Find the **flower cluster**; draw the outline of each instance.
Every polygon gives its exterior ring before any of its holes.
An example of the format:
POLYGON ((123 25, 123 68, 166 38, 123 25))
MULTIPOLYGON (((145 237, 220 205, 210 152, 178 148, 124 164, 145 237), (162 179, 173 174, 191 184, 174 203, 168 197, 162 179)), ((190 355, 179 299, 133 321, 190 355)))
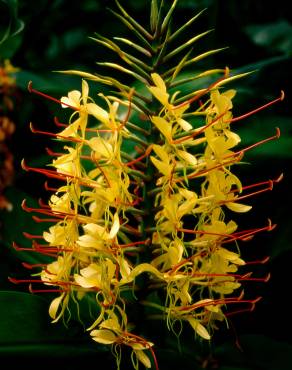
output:
POLYGON ((12 96, 14 94, 16 85, 14 75, 19 70, 11 65, 10 61, 5 60, 3 64, 0 64, 0 153, 1 157, 0 168, 0 209, 4 209, 11 210, 12 205, 10 203, 6 198, 3 193, 7 186, 11 185, 14 173, 13 160, 13 155, 9 149, 8 142, 15 129, 15 125, 11 117, 11 112, 13 111, 14 107, 12 96))
MULTIPOLYGON (((101 344, 113 346, 116 355, 121 345, 129 347, 132 352, 132 361, 135 368, 141 363, 147 368, 158 365, 153 348, 154 343, 135 331, 135 307, 144 312, 159 312, 153 316, 165 319, 169 330, 176 331, 176 321, 191 326, 196 336, 210 341, 217 322, 227 319, 229 314, 253 309, 259 298, 246 299, 241 285, 243 281, 267 281, 269 277, 253 277, 251 272, 240 273, 239 268, 246 264, 237 245, 252 238, 257 232, 273 230, 270 220, 267 226, 240 231, 232 215, 249 211, 252 207, 241 202, 248 197, 270 190, 279 179, 244 185, 233 172, 233 164, 240 164, 245 152, 256 146, 278 138, 279 133, 244 149, 234 150, 240 142, 240 136, 232 131, 233 123, 283 99, 283 94, 273 101, 242 116, 234 118, 232 114, 233 100, 236 90, 222 88, 228 83, 244 75, 232 76, 228 70, 209 70, 188 80, 175 81, 180 69, 218 51, 210 51, 187 61, 188 53, 177 66, 160 73, 159 68, 186 46, 182 46, 166 54, 165 49, 174 36, 169 35, 168 23, 176 1, 162 22, 158 10, 154 0, 151 15, 153 35, 137 24, 117 2, 123 16, 118 16, 144 40, 144 48, 132 43, 126 39, 119 39, 147 57, 156 57, 153 68, 121 50, 114 42, 104 38, 95 40, 114 51, 134 69, 132 71, 112 62, 104 65, 132 75, 143 84, 142 93, 131 88, 110 77, 75 71, 66 71, 83 77, 81 91, 73 90, 59 100, 46 96, 73 112, 67 124, 54 120, 60 130, 57 134, 31 128, 34 133, 52 136, 63 146, 61 151, 47 150, 53 158, 49 169, 31 167, 23 161, 24 170, 42 173, 60 186, 55 187, 46 181, 46 189, 52 192, 48 204, 40 202, 40 208, 32 208, 23 201, 23 207, 26 211, 40 214, 44 217, 33 216, 36 221, 52 223, 42 235, 25 234, 32 242, 32 249, 15 246, 19 250, 33 250, 51 258, 49 263, 25 266, 40 269, 28 283, 43 283, 47 288, 40 290, 30 289, 35 292, 44 291, 58 293, 49 306, 49 314, 54 323, 69 316, 72 304, 81 307, 81 302, 94 302, 90 309, 93 317, 86 327, 93 340, 101 344), (199 78, 218 74, 222 76, 202 89, 194 90, 186 96, 181 96, 176 86, 199 78), (99 105, 89 94, 88 79, 113 86, 120 91, 114 96, 99 95, 99 105), (152 47, 147 40, 161 43, 161 48, 152 47)), ((208 31, 191 39, 185 45, 189 45, 208 33, 208 31)), ((29 84, 29 91, 46 97, 29 84)), ((251 263, 265 263, 267 259, 251 263)), ((15 284, 21 280, 11 279, 15 284)))

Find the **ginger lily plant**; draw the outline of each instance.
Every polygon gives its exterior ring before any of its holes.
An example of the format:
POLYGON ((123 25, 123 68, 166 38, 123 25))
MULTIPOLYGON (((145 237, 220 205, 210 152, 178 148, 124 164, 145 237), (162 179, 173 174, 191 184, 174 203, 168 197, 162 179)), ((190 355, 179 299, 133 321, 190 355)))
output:
MULTIPOLYGON (((252 208, 244 202, 251 196, 270 190, 281 178, 254 184, 244 184, 232 170, 241 162, 245 152, 256 146, 279 137, 279 130, 272 136, 245 149, 235 149, 241 140, 235 129, 235 122, 283 99, 283 93, 275 100, 240 117, 233 117, 232 112, 235 90, 225 88, 226 84, 248 74, 232 75, 228 69, 211 69, 188 78, 179 78, 181 70, 221 50, 212 50, 194 57, 188 48, 210 32, 204 32, 171 49, 172 44, 197 18, 200 13, 173 32, 170 23, 177 0, 166 11, 163 1, 151 0, 150 30, 146 29, 133 19, 117 1, 118 12, 112 11, 133 33, 139 42, 117 37, 113 40, 97 35, 95 41, 116 53, 122 64, 107 62, 98 64, 126 74, 135 79, 140 87, 135 88, 113 77, 72 70, 62 72, 82 76, 81 91, 73 90, 59 100, 49 97, 72 112, 68 123, 55 122, 60 129, 58 133, 43 132, 31 126, 33 132, 52 136, 63 145, 63 152, 47 151, 53 158, 49 169, 31 167, 23 161, 24 170, 42 173, 60 186, 54 188, 46 181, 46 187, 52 194, 47 205, 40 201, 40 208, 32 208, 23 201, 23 209, 43 216, 33 216, 37 222, 49 222, 49 228, 40 236, 25 234, 32 242, 32 250, 50 257, 51 262, 34 266, 37 270, 30 284, 43 283, 46 287, 40 291, 56 292, 49 309, 53 323, 69 315, 71 305, 93 297, 95 303, 92 322, 88 323, 87 329, 93 340, 100 344, 112 346, 117 355, 122 344, 132 349, 132 362, 135 369, 141 363, 147 368, 158 368, 153 338, 144 338, 142 334, 135 331, 133 309, 150 309, 158 313, 152 317, 165 319, 168 329, 175 331, 176 321, 190 326, 197 337, 210 340, 219 320, 223 321, 236 311, 251 310, 261 297, 245 298, 241 283, 245 281, 267 281, 269 277, 253 277, 251 272, 240 274, 240 267, 246 264, 239 251, 239 246, 259 232, 273 230, 274 224, 242 230, 232 218, 233 213, 245 213, 252 208), (182 96, 178 87, 206 77, 214 80, 211 84, 182 96), (107 85, 114 90, 113 96, 100 94, 95 100, 86 79, 107 85), (155 294, 155 303, 151 298, 155 294)), ((29 84, 30 92, 45 96, 29 84)), ((15 284, 21 280, 11 279, 15 284)), ((16 249, 25 249, 15 245, 16 249)))

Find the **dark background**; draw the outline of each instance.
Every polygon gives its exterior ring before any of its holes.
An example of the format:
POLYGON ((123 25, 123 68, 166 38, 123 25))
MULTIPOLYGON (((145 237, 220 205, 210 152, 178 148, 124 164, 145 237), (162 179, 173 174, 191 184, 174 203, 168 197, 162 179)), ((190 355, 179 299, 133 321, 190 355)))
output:
MULTIPOLYGON (((250 283, 246 285, 246 296, 263 296, 253 312, 235 316, 228 331, 222 324, 211 345, 196 344, 188 331, 181 341, 181 352, 177 352, 177 339, 169 334, 164 326, 159 327, 157 354, 161 368, 240 370, 282 370, 292 368, 291 309, 288 300, 291 294, 292 227, 291 222, 291 159, 292 155, 291 86, 292 15, 285 0, 269 3, 264 0, 180 0, 173 21, 173 29, 207 6, 207 11, 188 29, 189 37, 212 28, 216 30, 197 44, 198 52, 228 46, 229 48, 186 71, 185 75, 211 68, 229 68, 237 72, 257 71, 252 75, 233 84, 238 93, 234 101, 234 115, 241 114, 278 97, 283 89, 287 99, 237 124, 237 130, 246 146, 273 135, 277 126, 281 129, 281 138, 248 152, 245 158, 249 164, 238 170, 243 182, 248 183, 277 178, 283 171, 285 180, 275 186, 274 191, 259 196, 249 201, 254 210, 243 216, 240 221, 242 229, 264 226, 269 218, 278 225, 274 232, 261 234, 242 246, 244 259, 259 259, 270 255, 269 264, 257 267, 256 274, 261 277, 271 271, 271 280, 266 283, 250 283), (237 339, 242 349, 236 348, 237 339)), ((10 57, 12 64, 22 69, 17 75, 17 103, 13 116, 17 129, 9 145, 15 157, 15 177, 13 186, 7 189, 6 196, 14 205, 13 212, 1 211, 0 290, 0 360, 14 362, 16 358, 33 368, 47 365, 73 369, 93 362, 95 369, 116 368, 111 354, 87 341, 87 335, 75 320, 67 331, 61 324, 50 325, 47 313, 49 297, 27 294, 27 286, 16 286, 8 282, 7 276, 25 276, 20 261, 33 261, 35 257, 16 252, 10 247, 13 240, 24 246, 23 230, 33 233, 41 230, 19 206, 24 197, 33 205, 39 197, 46 197, 43 187, 43 178, 23 172, 20 167, 20 161, 24 156, 29 164, 42 167, 49 161, 44 149, 48 145, 49 139, 31 134, 29 122, 46 131, 55 130, 52 117, 56 114, 61 115, 60 109, 50 102, 30 95, 25 87, 31 79, 35 87, 57 98, 80 86, 80 78, 52 73, 56 70, 77 69, 94 73, 101 70, 95 62, 111 60, 112 54, 88 38, 97 32, 108 37, 115 36, 131 37, 129 31, 107 10, 108 6, 115 9, 114 1, 90 0, 74 2, 66 0, 14 1, 1 0, 0 5, 0 41, 10 20, 12 36, 0 45, 0 61, 10 57)), ((150 0, 130 0, 121 2, 137 20, 148 26, 150 0)), ((105 88, 97 84, 94 88, 97 94, 105 88)))

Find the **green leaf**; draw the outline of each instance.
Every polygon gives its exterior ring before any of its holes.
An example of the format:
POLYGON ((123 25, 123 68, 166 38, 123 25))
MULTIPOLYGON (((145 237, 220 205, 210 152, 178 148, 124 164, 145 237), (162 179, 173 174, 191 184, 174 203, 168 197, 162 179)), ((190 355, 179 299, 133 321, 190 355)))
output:
POLYGON ((32 263, 45 262, 49 260, 49 258, 34 252, 15 251, 12 246, 13 242, 22 247, 31 248, 31 241, 27 240, 23 235, 23 231, 41 235, 44 229, 47 228, 47 225, 37 223, 32 219, 32 215, 22 210, 21 205, 22 200, 26 198, 29 205, 33 207, 39 207, 36 201, 27 194, 11 186, 6 192, 6 196, 13 205, 12 211, 4 211, 0 212, 1 234, 3 239, 3 243, 8 249, 12 253, 21 261, 32 263))
POLYGON ((0 45, 6 41, 7 39, 16 35, 24 29, 24 23, 18 17, 17 13, 18 9, 18 4, 17 0, 0 0, 0 12, 1 16, 0 21, 0 45))
POLYGON ((57 339, 56 334, 58 333, 54 331, 54 326, 49 324, 48 309, 48 302, 44 299, 38 296, 27 293, 12 291, 0 291, 0 312, 1 316, 0 325, 0 351, 4 351, 2 345, 17 345, 48 342, 51 342, 57 339))
POLYGON ((0 291, 0 312, 1 316, 0 325, 0 355, 1 359, 8 358, 10 363, 14 363, 21 359, 33 358, 34 360, 39 359, 66 359, 67 366, 70 364, 75 365, 75 361, 84 357, 88 357, 101 356, 100 352, 108 350, 102 346, 98 346, 91 341, 88 334, 83 331, 81 324, 77 325, 70 321, 68 329, 61 323, 51 324, 48 313, 49 302, 42 297, 26 293, 11 291, 0 291))
POLYGON ((279 52, 291 56, 292 44, 292 24, 285 20, 282 19, 275 22, 266 24, 259 24, 250 25, 245 28, 245 31, 254 43, 271 51, 275 52, 279 52))

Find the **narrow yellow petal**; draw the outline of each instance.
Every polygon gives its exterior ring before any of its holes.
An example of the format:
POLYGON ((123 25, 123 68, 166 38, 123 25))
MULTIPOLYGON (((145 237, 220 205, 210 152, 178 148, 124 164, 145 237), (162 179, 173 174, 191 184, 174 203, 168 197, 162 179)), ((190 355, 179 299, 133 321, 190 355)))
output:
POLYGON ((154 116, 150 118, 152 121, 162 134, 166 137, 168 141, 171 141, 172 139, 172 124, 163 118, 158 116, 154 116))
POLYGON ((252 206, 245 205, 240 203, 232 202, 228 203, 225 203, 226 207, 235 212, 240 213, 244 213, 249 211, 252 207, 252 206))
POLYGON ((188 318, 188 320, 187 320, 198 335, 199 335, 203 338, 210 341, 211 337, 207 330, 199 321, 194 318, 188 318))
POLYGON ((106 329, 102 329, 98 330, 95 330, 91 331, 90 335, 91 335, 93 340, 99 343, 106 344, 111 344, 115 342, 117 338, 115 334, 111 331, 106 329))

